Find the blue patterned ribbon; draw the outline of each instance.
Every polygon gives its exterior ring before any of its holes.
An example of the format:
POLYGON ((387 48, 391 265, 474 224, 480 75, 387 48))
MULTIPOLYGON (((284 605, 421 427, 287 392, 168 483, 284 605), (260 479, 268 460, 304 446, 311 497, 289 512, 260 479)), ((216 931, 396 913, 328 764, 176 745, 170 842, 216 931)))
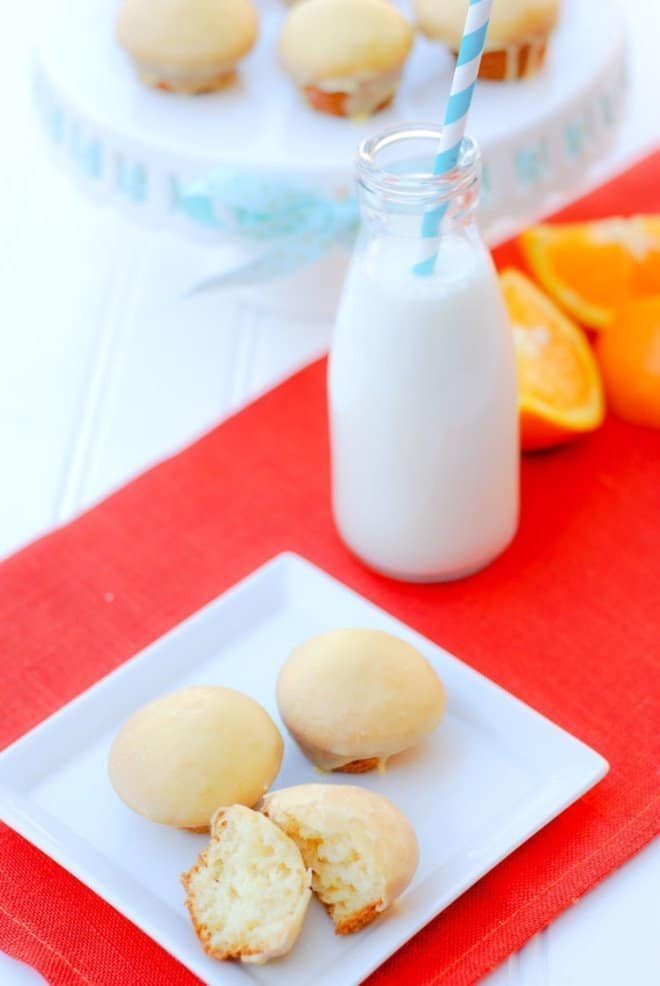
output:
POLYGON ((175 178, 172 183, 172 209, 184 214, 192 221, 209 229, 240 236, 264 247, 257 255, 236 267, 213 276, 196 285, 191 294, 216 288, 259 283, 294 272, 314 262, 338 242, 350 246, 357 228, 359 219, 357 203, 354 197, 338 200, 272 175, 217 169, 202 181, 184 186, 175 178))

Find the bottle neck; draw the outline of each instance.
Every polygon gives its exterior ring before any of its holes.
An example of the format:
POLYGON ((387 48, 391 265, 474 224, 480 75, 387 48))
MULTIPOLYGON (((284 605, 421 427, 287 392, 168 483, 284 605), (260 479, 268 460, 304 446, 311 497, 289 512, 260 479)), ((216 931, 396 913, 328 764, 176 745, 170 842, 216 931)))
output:
POLYGON ((357 176, 361 212, 367 231, 419 238, 423 216, 429 210, 440 210, 442 216, 438 231, 439 237, 473 226, 476 219, 478 205, 480 174, 480 156, 475 141, 464 139, 456 166, 450 172, 436 175, 433 171, 435 157, 442 133, 440 128, 413 126, 393 129, 366 141, 361 145, 358 157, 357 176))
MULTIPOLYGON (((359 188, 360 215, 367 230, 419 239, 421 226, 426 209, 435 207, 421 203, 409 203, 405 207, 385 196, 364 188, 359 188)), ((463 192, 452 197, 447 202, 438 231, 438 238, 472 227, 477 220, 479 191, 477 182, 468 192, 463 192)))

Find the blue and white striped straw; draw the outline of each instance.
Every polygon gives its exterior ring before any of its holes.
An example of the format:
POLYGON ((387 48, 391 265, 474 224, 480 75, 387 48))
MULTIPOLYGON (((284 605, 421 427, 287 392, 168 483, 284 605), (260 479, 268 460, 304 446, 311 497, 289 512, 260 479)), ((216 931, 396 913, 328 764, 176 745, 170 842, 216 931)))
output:
MULTIPOLYGON (((457 164, 485 42, 493 0, 469 0, 469 5, 445 114, 442 133, 433 168, 434 175, 441 175, 453 169, 457 164)), ((419 275, 433 274, 437 257, 437 239, 440 226, 448 205, 444 204, 425 211, 422 224, 422 258, 412 269, 419 275)))

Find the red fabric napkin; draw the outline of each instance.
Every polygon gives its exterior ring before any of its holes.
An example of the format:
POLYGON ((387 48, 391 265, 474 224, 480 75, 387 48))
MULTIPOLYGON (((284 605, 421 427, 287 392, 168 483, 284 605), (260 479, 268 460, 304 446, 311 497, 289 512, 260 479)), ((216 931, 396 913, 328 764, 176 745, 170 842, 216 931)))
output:
MULTIPOLYGON (((504 958, 658 832, 657 750, 653 748, 653 695, 657 694, 660 622, 660 434, 611 419, 592 436, 562 450, 524 458, 521 530, 510 549, 488 569, 460 583, 434 586, 401 585, 369 573, 342 548, 331 526, 323 363, 308 368, 182 452, 141 476, 80 518, 15 555, 0 567, 0 679, 2 686, 1 746, 12 740, 274 554, 288 548, 299 552, 439 643, 599 750, 612 764, 607 778, 467 892, 370 978, 372 984, 469 984, 504 958)), ((56 986, 193 985, 195 978, 106 903, 9 829, 0 825, 0 947, 31 964, 56 986)), ((660 153, 566 211, 565 218, 593 217, 617 212, 660 211, 660 153)), ((514 246, 497 251, 500 263, 517 259, 514 246)))

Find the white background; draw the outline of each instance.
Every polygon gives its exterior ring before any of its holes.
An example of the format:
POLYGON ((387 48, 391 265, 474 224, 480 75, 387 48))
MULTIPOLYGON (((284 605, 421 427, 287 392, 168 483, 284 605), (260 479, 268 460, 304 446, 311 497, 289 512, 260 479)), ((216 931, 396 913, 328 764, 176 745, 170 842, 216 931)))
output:
MULTIPOLYGON (((122 217, 88 202, 52 166, 32 124, 27 77, 32 6, 15 4, 4 10, 0 39, 2 146, 0 159, 0 555, 8 553, 46 529, 64 521, 151 462, 176 449, 267 386, 327 347, 330 329, 327 320, 286 319, 263 315, 255 301, 244 304, 215 294, 184 301, 179 294, 210 267, 208 251, 166 235, 135 228, 122 217)), ((657 844, 646 849, 602 883, 490 976, 488 986, 656 986, 660 981, 660 951, 657 920, 660 855, 657 844)), ((629 114, 617 148, 603 165, 603 174, 645 151, 660 134, 660 0, 626 0, 631 44, 632 91, 629 114)), ((7 986, 41 982, 37 975, 0 953, 0 985, 7 986)))

